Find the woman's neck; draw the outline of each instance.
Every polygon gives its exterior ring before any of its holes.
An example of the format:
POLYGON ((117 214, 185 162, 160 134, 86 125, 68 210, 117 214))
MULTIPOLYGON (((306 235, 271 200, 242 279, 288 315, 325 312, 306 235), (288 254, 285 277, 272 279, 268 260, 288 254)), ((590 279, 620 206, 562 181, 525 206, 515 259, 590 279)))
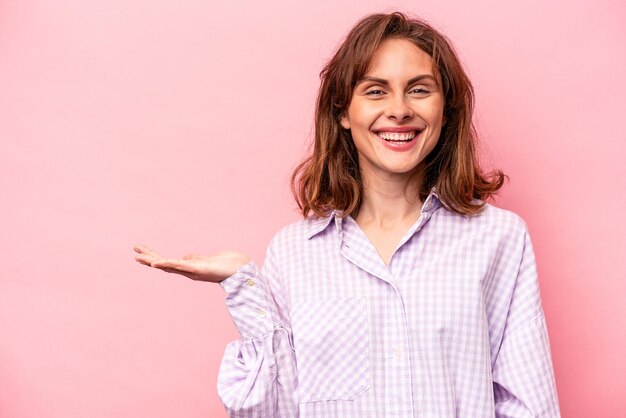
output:
POLYGON ((410 185, 408 176, 377 176, 370 173, 363 173, 363 198, 358 212, 354 220, 361 226, 366 225, 386 229, 405 224, 412 224, 419 218, 423 202, 419 198, 419 193, 422 182, 422 175, 414 175, 410 185))

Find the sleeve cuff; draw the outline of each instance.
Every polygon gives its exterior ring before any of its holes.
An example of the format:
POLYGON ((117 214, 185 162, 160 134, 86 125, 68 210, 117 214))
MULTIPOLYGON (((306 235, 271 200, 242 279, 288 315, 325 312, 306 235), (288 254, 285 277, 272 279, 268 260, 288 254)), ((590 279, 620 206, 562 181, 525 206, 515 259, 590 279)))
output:
POLYGON ((258 275, 258 269, 255 263, 252 260, 240 267, 234 274, 219 282, 220 286, 228 293, 230 289, 236 288, 239 285, 243 283, 248 279, 250 279, 258 275))
POLYGON ((273 331, 274 327, 273 321, 274 317, 269 301, 272 300, 269 290, 255 263, 251 261, 239 269, 236 273, 220 282, 220 286, 226 291, 226 304, 230 314, 243 339, 254 339, 262 337, 273 331))

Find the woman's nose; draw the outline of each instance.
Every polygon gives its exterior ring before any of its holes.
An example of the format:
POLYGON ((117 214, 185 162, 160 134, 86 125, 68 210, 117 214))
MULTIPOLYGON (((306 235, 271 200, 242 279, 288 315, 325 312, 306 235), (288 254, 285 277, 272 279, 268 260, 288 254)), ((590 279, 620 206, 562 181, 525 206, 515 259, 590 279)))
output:
POLYGON ((402 121, 413 117, 413 112, 412 108, 408 105, 407 99, 405 95, 397 95, 392 97, 388 104, 386 111, 386 116, 391 119, 394 119, 398 121, 402 121))

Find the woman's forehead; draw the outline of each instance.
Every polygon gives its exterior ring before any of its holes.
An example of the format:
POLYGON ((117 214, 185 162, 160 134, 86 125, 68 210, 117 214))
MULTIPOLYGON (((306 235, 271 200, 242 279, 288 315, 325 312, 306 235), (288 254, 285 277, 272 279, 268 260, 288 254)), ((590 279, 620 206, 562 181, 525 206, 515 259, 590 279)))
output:
POLYGON ((429 75, 436 78, 432 57, 411 41, 406 39, 391 38, 382 41, 372 56, 367 70, 363 77, 372 77, 389 80, 396 79, 410 79, 422 75, 429 75))

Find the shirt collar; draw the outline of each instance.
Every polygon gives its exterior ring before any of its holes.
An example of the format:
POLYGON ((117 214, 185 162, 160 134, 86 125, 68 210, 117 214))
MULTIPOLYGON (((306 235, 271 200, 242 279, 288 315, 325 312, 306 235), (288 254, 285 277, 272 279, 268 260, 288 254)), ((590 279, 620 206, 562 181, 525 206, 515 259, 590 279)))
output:
MULTIPOLYGON (((307 239, 311 239, 316 235, 327 229, 333 220, 334 218, 339 230, 341 227, 341 220, 343 219, 338 216, 340 211, 334 209, 328 216, 322 217, 316 217, 311 219, 311 223, 307 235, 307 239)), ((429 194, 422 207, 422 212, 429 212, 435 210, 442 205, 447 207, 438 196, 438 191, 435 185, 433 186, 429 194)))
POLYGON ((313 218, 310 225, 307 236, 307 239, 311 239, 312 237, 325 230, 331 222, 334 219, 338 212, 337 210, 333 210, 329 215, 325 217, 321 217, 313 218))

